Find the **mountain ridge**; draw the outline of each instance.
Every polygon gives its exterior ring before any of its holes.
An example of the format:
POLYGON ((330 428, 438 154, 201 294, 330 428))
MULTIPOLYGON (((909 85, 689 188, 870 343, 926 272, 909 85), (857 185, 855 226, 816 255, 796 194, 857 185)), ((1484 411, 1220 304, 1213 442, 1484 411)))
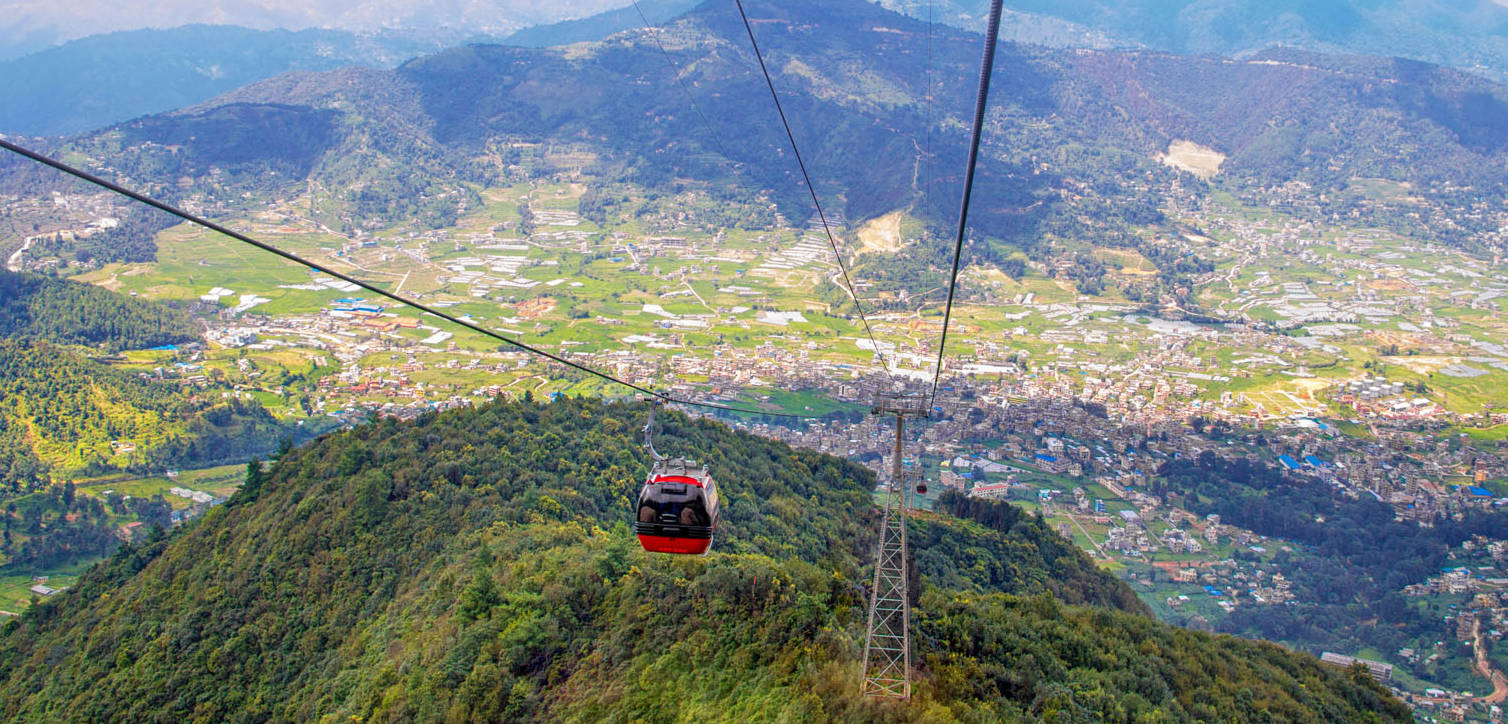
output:
MULTIPOLYGON (((1465 2, 1425 2, 1326 0, 1319 2, 1244 2, 1240 0, 1134 0, 1130 2, 1013 0, 1005 3, 1024 38, 1058 46, 1135 47, 1185 54, 1209 54, 1243 57, 1277 47, 1346 54, 1396 56, 1468 69, 1500 80, 1508 77, 1508 6, 1498 0, 1469 0, 1465 2)), ((923 19, 930 13, 938 22, 971 29, 982 24, 989 4, 980 0, 947 0, 934 4, 909 0, 881 0, 885 6, 923 19)))
MULTIPOLYGON (((1388 210, 1388 224, 1412 225, 1463 243, 1476 233, 1471 205, 1507 196, 1508 89, 1470 74, 1411 61, 1331 57, 1277 50, 1249 60, 1098 50, 1055 51, 1006 45, 997 58, 994 106, 987 124, 976 229, 1021 249, 1091 234, 1117 246, 1138 244, 1132 229, 1160 219, 1154 196, 1186 181, 1156 160, 1173 141, 1190 140, 1229 155, 1217 184, 1252 193, 1296 179, 1321 190, 1342 191, 1356 178, 1383 178, 1413 184, 1433 202, 1461 210, 1457 221, 1412 220, 1401 209, 1388 210)), ((129 145, 156 138, 148 129, 195 123, 217 108, 236 103, 298 104, 348 120, 328 145, 303 149, 315 180, 326 187, 348 189, 345 201, 390 223, 398 212, 448 219, 444 198, 465 199, 467 185, 495 183, 520 170, 495 144, 554 143, 581 148, 599 156, 585 171, 599 183, 622 179, 661 189, 687 180, 741 195, 767 194, 797 222, 813 214, 737 22, 726 8, 703 7, 666 26, 662 39, 717 138, 690 108, 657 47, 639 30, 571 50, 472 45, 409 61, 393 71, 302 74, 258 83, 183 111, 143 119, 70 142, 78 148, 97 148, 128 172, 132 164, 108 140, 124 132, 129 145), (418 195, 433 207, 421 212, 410 202, 418 195)), ((919 171, 916 139, 925 128, 924 24, 864 3, 828 0, 807 8, 752 4, 772 69, 819 189, 831 209, 856 223, 913 205, 940 228, 945 216, 911 181, 919 171)), ((976 37, 938 29, 932 52, 936 89, 932 166, 936 196, 953 196, 966 140, 967 79, 975 73, 976 37)), ((197 163, 193 143, 182 158, 143 148, 141 162, 195 178, 216 160, 213 152, 197 163)))
POLYGON ((208 4, 191 2, 117 3, 89 0, 54 6, 13 0, 0 6, 0 40, 24 52, 43 49, 48 45, 94 34, 154 27, 174 27, 189 23, 213 23, 259 29, 305 30, 312 28, 371 33, 392 30, 431 34, 453 40, 479 34, 502 35, 528 26, 584 16, 615 6, 621 0, 578 0, 570 6, 514 0, 481 3, 474 0, 446 0, 440 3, 319 0, 312 2, 287 2, 283 0, 257 0, 208 4))

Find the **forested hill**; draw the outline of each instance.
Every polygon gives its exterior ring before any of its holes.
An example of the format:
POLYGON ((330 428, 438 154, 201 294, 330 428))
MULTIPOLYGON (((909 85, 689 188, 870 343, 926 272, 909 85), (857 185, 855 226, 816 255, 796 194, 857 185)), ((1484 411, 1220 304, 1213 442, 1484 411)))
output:
POLYGON ((92 285, 0 269, 0 337, 96 346, 114 351, 188 342, 201 338, 199 327, 188 313, 155 303, 135 300, 92 285))
POLYGON ((278 421, 256 402, 226 401, 217 393, 210 396, 173 383, 147 379, 91 358, 84 346, 113 352, 200 340, 200 325, 186 312, 157 303, 137 300, 88 284, 0 270, 0 496, 43 488, 54 477, 216 464, 247 459, 274 451, 282 437, 299 431, 278 421))
POLYGON ((71 348, 0 338, 0 496, 44 487, 51 478, 64 475, 97 474, 120 471, 143 472, 181 466, 205 466, 246 459, 274 451, 282 437, 298 432, 280 423, 257 403, 194 395, 168 383, 141 379, 136 373, 119 370, 86 357, 71 348))
POLYGON ((1409 713, 1359 673, 1338 671, 1269 644, 1206 635, 1158 624, 1140 612, 1127 591, 1028 516, 1004 506, 958 508, 971 519, 923 515, 918 537, 919 599, 914 618, 918 680, 915 699, 903 706, 862 699, 857 684, 872 524, 871 474, 851 463, 730 431, 718 424, 668 414, 662 439, 666 452, 703 459, 721 479, 726 515, 712 555, 686 559, 643 554, 624 521, 648 460, 634 437, 644 406, 567 399, 546 405, 526 401, 369 424, 290 452, 265 474, 255 467, 242 493, 189 528, 123 551, 61 595, 0 628, 0 717, 20 721, 692 721, 1406 722, 1409 713), (1066 606, 1047 591, 1053 589, 1090 605, 1066 606))

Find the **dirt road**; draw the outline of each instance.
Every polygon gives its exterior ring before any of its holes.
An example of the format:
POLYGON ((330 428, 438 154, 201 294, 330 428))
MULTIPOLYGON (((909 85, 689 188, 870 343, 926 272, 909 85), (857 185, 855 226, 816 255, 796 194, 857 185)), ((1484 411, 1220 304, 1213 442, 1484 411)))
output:
POLYGON ((1474 647, 1476 658, 1476 667, 1479 673, 1486 677, 1493 683, 1494 691, 1489 695, 1476 700, 1486 704, 1499 704, 1508 699, 1508 676, 1494 668, 1491 661, 1488 657, 1488 650, 1482 630, 1481 619, 1475 621, 1473 637, 1474 647))

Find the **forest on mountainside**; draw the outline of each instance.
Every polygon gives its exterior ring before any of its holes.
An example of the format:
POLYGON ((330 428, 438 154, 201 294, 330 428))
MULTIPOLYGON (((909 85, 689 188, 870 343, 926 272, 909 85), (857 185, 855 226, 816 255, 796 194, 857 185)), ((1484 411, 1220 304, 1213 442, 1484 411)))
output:
POLYGON ((80 562, 95 561, 114 552, 120 543, 116 525, 122 518, 113 516, 134 516, 145 525, 167 527, 172 522, 172 506, 160 495, 127 498, 119 494, 108 495, 105 500, 82 493, 69 481, 31 495, 12 498, 5 501, 0 533, 0 553, 4 553, 4 564, 0 571, 7 575, 36 575, 36 571, 54 570, 80 562))
POLYGON ((87 345, 113 352, 196 341, 201 337, 200 327, 188 313, 163 304, 133 299, 92 285, 0 269, 0 337, 21 340, 37 340, 66 345, 87 345))
POLYGON ((254 402, 225 398, 111 366, 108 358, 89 354, 90 347, 108 353, 198 341, 201 337, 200 325, 188 312, 155 302, 133 299, 96 286, 42 276, 0 270, 0 498, 44 489, 57 475, 94 475, 123 471, 138 473, 170 467, 224 464, 266 455, 275 450, 281 438, 295 433, 254 402))
POLYGON ((963 518, 942 514, 918 516, 915 698, 904 706, 860 697, 856 680, 874 519, 873 474, 850 462, 734 432, 719 423, 666 413, 660 448, 709 463, 724 494, 724 515, 712 555, 683 559, 644 554, 625 522, 648 458, 635 436, 644 405, 565 399, 548 404, 527 400, 426 415, 413 422, 377 421, 288 452, 268 472, 253 464, 242 492, 195 524, 123 549, 71 589, 0 628, 0 715, 21 721, 87 721, 164 718, 186 721, 326 720, 813 721, 1193 722, 1197 721, 1408 722, 1409 712, 1358 671, 1339 671, 1275 646, 1179 629, 1151 621, 1133 595, 1032 517, 1002 504, 953 501, 963 518))
POLYGON ((142 472, 169 467, 215 465, 269 454, 290 431, 257 403, 196 394, 174 384, 146 379, 87 358, 72 349, 43 342, 16 341, 0 338, 0 494, 22 493, 46 487, 54 476, 62 473, 96 475, 117 471, 142 472), (134 452, 117 451, 118 441, 131 441, 134 452))
POLYGON ((51 255, 83 264, 128 263, 147 263, 156 261, 157 248, 155 238, 158 233, 178 223, 177 218, 155 209, 140 206, 130 208, 116 226, 86 235, 77 235, 67 238, 60 234, 39 238, 34 242, 30 253, 39 257, 51 255))

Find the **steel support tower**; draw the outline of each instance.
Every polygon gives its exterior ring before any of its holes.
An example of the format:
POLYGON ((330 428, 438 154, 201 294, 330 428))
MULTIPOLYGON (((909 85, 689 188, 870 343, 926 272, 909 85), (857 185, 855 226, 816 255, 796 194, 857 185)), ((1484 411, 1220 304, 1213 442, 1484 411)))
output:
POLYGON ((920 474, 920 470, 908 470, 903 465, 904 426, 906 417, 927 417, 928 408, 926 396, 886 393, 879 396, 871 413, 878 415, 893 415, 895 419, 895 438, 891 471, 879 530, 874 582, 870 602, 863 660, 863 694, 873 696, 907 699, 910 695, 909 596, 906 532, 910 492, 920 474))

